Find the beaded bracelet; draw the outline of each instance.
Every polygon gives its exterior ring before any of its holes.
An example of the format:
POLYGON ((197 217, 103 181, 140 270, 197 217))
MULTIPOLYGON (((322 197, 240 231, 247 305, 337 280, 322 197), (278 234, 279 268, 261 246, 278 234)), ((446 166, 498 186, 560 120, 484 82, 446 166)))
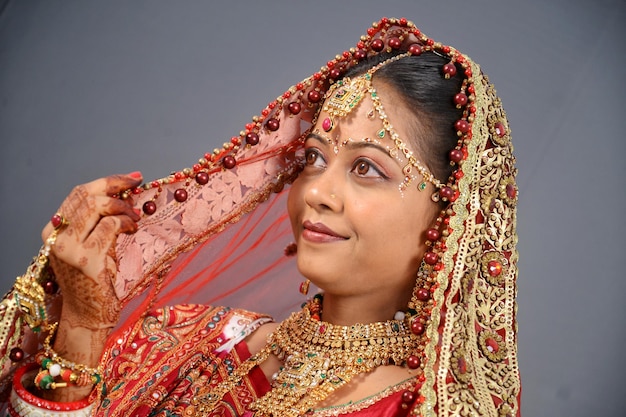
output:
POLYGON ((95 385, 101 381, 100 373, 97 369, 81 364, 74 363, 63 358, 54 351, 50 344, 59 323, 49 325, 49 333, 43 343, 43 352, 39 354, 37 360, 41 365, 41 370, 35 378, 35 382, 37 386, 43 389, 54 389, 64 387, 71 383, 80 386, 95 385), (60 377, 62 382, 55 382, 55 377, 60 377))
POLYGON ((33 394, 25 387, 24 382, 27 373, 32 373, 38 368, 37 364, 32 363, 19 368, 16 372, 13 379, 13 389, 11 393, 10 402, 8 409, 9 415, 22 417, 31 416, 54 417, 89 417, 94 406, 91 395, 81 400, 73 402, 56 402, 47 400, 40 398, 33 394))

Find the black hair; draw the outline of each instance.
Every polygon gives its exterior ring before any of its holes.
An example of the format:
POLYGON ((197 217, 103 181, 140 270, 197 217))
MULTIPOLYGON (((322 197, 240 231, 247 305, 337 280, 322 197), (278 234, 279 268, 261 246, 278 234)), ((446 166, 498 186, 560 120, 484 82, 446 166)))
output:
MULTIPOLYGON (((406 139, 414 146, 419 156, 439 181, 446 183, 453 169, 449 162, 448 154, 457 144, 458 139, 454 126, 455 122, 462 117, 462 109, 457 109, 453 101, 454 97, 461 89, 463 70, 457 63, 457 74, 449 79, 444 78, 441 68, 451 60, 428 51, 418 56, 410 56, 388 63, 376 71, 373 76, 373 82, 381 81, 394 89, 406 106, 415 116, 415 120, 410 122, 411 137, 406 139)), ((349 70, 345 75, 349 77, 364 73, 370 68, 402 52, 383 53, 365 60, 349 70)))

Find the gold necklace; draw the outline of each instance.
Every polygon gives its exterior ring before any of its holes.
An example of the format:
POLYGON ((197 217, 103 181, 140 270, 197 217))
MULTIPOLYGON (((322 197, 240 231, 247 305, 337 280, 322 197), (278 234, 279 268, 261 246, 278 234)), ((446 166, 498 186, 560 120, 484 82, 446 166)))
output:
POLYGON ((322 401, 335 390, 349 382, 356 375, 370 372, 380 365, 403 365, 406 358, 417 349, 419 337, 413 334, 402 319, 368 324, 357 324, 350 326, 340 326, 320 321, 312 317, 311 310, 319 309, 320 300, 316 297, 299 312, 294 313, 279 325, 275 331, 268 336, 268 342, 264 348, 244 362, 225 380, 212 389, 210 393, 194 401, 198 412, 203 413, 213 410, 227 392, 234 388, 252 369, 273 354, 285 363, 271 380, 271 390, 251 404, 250 409, 256 411, 256 416, 278 416, 293 417, 301 415, 313 409, 314 405, 322 401))

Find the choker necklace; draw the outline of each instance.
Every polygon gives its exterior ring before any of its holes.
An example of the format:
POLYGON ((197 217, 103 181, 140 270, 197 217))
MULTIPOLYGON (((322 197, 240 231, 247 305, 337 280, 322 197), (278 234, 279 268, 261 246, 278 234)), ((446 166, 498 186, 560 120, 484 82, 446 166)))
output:
POLYGON ((234 388, 253 367, 263 362, 273 353, 284 364, 272 378, 271 390, 251 404, 251 409, 263 416, 298 416, 313 410, 314 405, 322 401, 335 390, 349 382, 354 376, 369 372, 382 365, 405 365, 405 359, 418 348, 419 337, 413 334, 403 319, 367 324, 357 324, 349 326, 341 326, 323 322, 318 319, 322 297, 316 296, 304 306, 302 310, 293 314, 281 323, 275 331, 268 336, 268 342, 262 350, 243 363, 224 381, 212 389, 210 393, 197 400, 198 411, 205 412, 212 410, 227 392, 234 388))

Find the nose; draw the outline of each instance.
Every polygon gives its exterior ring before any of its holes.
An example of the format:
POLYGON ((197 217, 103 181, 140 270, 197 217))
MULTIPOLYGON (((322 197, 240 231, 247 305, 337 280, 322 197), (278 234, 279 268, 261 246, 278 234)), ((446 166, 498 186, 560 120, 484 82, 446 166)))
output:
POLYGON ((324 171, 308 181, 304 195, 304 199, 307 205, 317 210, 327 210, 340 213, 343 209, 343 199, 344 179, 340 172, 335 172, 336 168, 331 165, 324 171))

